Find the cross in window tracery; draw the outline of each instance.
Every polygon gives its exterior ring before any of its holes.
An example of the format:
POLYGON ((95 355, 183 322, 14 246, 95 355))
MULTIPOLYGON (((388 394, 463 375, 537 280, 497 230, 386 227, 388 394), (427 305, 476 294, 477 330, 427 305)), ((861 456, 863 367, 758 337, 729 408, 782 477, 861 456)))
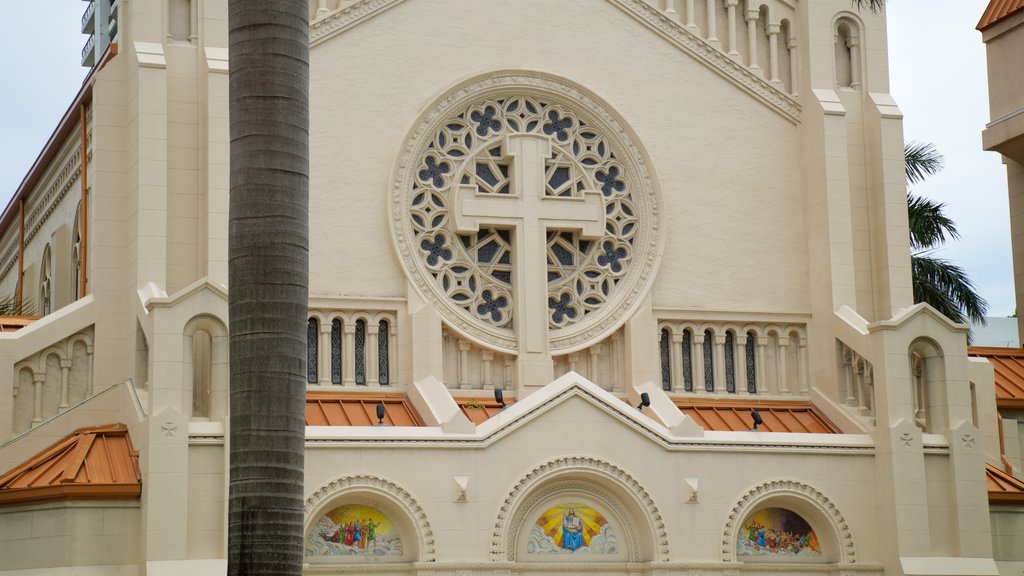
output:
POLYGON ((550 138, 539 134, 516 134, 507 136, 502 144, 502 155, 510 161, 511 194, 481 194, 476 185, 459 185, 456 191, 455 223, 459 234, 474 233, 487 226, 511 228, 514 232, 513 286, 515 303, 514 321, 518 338, 521 384, 536 386, 547 384, 553 378, 548 346, 547 234, 548 230, 578 231, 583 239, 601 238, 605 230, 605 210, 600 191, 584 191, 580 196, 551 196, 546 193, 546 177, 552 153, 550 138))

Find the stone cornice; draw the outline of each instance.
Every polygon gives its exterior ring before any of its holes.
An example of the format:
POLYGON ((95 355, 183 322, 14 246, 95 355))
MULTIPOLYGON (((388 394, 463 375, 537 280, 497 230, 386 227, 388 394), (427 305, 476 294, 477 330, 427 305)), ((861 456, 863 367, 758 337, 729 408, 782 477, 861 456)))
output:
MULTIPOLYGON (((748 70, 744 65, 733 60, 726 54, 671 19, 643 0, 607 0, 620 9, 661 35, 677 48, 693 56, 717 73, 733 82, 792 122, 799 122, 801 106, 794 98, 748 70)), ((401 3, 406 0, 361 0, 310 23, 310 48, 314 46, 401 3)))

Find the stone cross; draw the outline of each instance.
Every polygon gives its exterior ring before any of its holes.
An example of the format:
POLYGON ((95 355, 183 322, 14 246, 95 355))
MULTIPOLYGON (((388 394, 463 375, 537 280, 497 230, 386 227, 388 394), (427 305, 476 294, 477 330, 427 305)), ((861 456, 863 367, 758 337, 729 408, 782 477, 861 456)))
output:
POLYGON ((511 159, 510 194, 480 194, 475 185, 460 185, 457 190, 457 206, 454 217, 459 234, 475 233, 483 226, 512 227, 514 231, 513 287, 515 304, 514 319, 519 345, 519 386, 540 387, 553 380, 553 363, 548 350, 547 233, 549 229, 580 231, 582 238, 597 239, 605 232, 605 211, 600 192, 587 190, 581 197, 555 197, 545 195, 546 161, 551 157, 551 141, 547 136, 532 134, 507 135, 502 144, 502 155, 511 159))

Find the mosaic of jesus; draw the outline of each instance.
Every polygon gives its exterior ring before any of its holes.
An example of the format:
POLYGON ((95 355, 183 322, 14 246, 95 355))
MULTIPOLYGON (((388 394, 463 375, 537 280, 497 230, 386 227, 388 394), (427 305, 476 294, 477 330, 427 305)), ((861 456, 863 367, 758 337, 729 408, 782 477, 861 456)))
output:
POLYGON ((614 530, 602 514, 589 505, 578 503, 564 503, 549 508, 538 518, 532 527, 527 544, 527 552, 533 554, 614 554, 618 552, 618 544, 614 530))
POLYGON ((767 508, 750 515, 744 523, 737 537, 737 555, 817 557, 821 555, 821 547, 817 536, 806 520, 790 510, 781 508, 767 508))
POLYGON ((402 542, 391 520, 376 508, 363 505, 345 505, 333 509, 318 518, 310 532, 306 542, 305 556, 402 556, 402 542))

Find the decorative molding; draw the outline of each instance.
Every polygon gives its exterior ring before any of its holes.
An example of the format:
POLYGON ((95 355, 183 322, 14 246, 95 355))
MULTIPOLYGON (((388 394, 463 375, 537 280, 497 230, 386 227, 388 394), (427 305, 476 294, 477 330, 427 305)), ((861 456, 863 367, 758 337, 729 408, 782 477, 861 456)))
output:
POLYGON ((364 491, 373 493, 387 498, 400 507, 406 514, 416 528, 416 537, 419 560, 423 562, 434 562, 436 558, 434 533, 426 515, 422 508, 409 492, 400 486, 386 479, 368 475, 353 475, 339 478, 325 484, 308 496, 304 505, 307 527, 315 514, 320 512, 321 507, 333 500, 348 493, 364 491))
MULTIPOLYGON (((639 508, 640 516, 646 519, 654 556, 649 560, 666 561, 670 557, 665 523, 655 503, 644 487, 627 473, 613 464, 592 457, 573 456, 555 459, 539 466, 530 471, 517 482, 500 506, 492 536, 491 549, 491 558, 493 562, 514 561, 518 533, 526 513, 530 510, 532 505, 556 492, 566 490, 597 490, 596 494, 607 499, 606 503, 615 508, 617 513, 626 521, 638 517, 623 509, 627 504, 617 495, 586 481, 586 477, 609 480, 633 498, 632 504, 639 508), (575 482, 553 482, 561 477, 576 480, 575 482), (552 484, 540 492, 536 489, 546 484, 552 484)), ((629 530, 631 561, 639 561, 640 545, 640 529, 629 530)))
POLYGON ((819 510, 828 521, 838 544, 838 562, 845 564, 856 564, 856 556, 854 542, 847 522, 833 502, 812 486, 797 481, 785 480, 772 480, 761 484, 747 491, 739 500, 729 513, 723 532, 722 549, 722 562, 737 562, 736 545, 737 532, 744 520, 755 506, 772 499, 784 496, 796 497, 812 505, 819 510))
MULTIPOLYGON (((676 48, 693 56, 707 65, 710 69, 738 85, 793 122, 799 122, 801 107, 795 99, 766 80, 757 76, 743 65, 667 16, 660 10, 643 0, 609 0, 617 7, 669 40, 676 48)), ((400 0, 363 0, 336 11, 310 23, 310 48, 314 46, 404 1, 400 0)))
POLYGON ((580 119, 599 129, 613 150, 625 152, 617 159, 635 182, 633 195, 643 219, 636 234, 631 264, 620 280, 618 288, 592 317, 562 328, 547 330, 552 352, 565 353, 574 352, 600 341, 620 327, 633 312, 650 289, 659 261, 663 239, 660 195, 649 158, 623 120, 611 111, 611 107, 581 87, 547 74, 525 71, 503 71, 472 79, 449 90, 446 96, 431 106, 408 137, 398 157, 392 181, 389 208, 392 235, 402 267, 418 292, 442 314, 449 326, 466 338, 483 346, 507 353, 517 353, 519 349, 514 331, 488 325, 474 318, 464 309, 447 296, 420 256, 420 247, 413 231, 409 213, 416 175, 429 145, 439 129, 454 116, 476 102, 516 96, 539 98, 573 110, 580 119))

